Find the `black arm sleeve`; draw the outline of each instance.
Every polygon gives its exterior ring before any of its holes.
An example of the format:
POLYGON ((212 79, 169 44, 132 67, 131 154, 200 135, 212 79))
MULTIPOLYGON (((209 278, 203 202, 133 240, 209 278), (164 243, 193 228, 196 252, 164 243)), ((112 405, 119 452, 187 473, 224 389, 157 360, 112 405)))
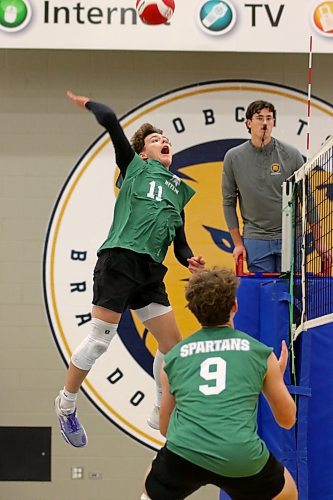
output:
POLYGON ((107 130, 112 140, 115 151, 115 155, 117 164, 123 177, 125 177, 126 171, 135 154, 113 110, 105 105, 91 101, 86 102, 86 108, 94 114, 97 122, 107 130))
POLYGON ((174 253, 177 259, 183 266, 188 267, 187 258, 193 257, 193 253, 187 242, 184 228, 185 224, 185 214, 182 210, 181 215, 183 221, 183 225, 179 228, 176 231, 174 242, 174 253))

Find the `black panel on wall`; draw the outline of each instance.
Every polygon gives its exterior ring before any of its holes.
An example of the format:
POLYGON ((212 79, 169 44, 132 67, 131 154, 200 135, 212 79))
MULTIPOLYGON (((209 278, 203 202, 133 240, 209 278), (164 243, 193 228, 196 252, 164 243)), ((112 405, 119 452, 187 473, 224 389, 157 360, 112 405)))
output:
POLYGON ((0 427, 0 481, 51 481, 51 427, 0 427))

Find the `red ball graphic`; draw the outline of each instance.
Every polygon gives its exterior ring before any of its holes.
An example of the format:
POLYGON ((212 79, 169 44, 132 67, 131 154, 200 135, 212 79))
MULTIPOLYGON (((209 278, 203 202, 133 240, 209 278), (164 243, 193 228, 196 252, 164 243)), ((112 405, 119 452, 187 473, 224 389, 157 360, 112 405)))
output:
POLYGON ((136 0, 136 6, 140 19, 146 24, 152 25, 156 25, 163 24, 170 20, 173 14, 175 9, 175 5, 174 0, 136 0))

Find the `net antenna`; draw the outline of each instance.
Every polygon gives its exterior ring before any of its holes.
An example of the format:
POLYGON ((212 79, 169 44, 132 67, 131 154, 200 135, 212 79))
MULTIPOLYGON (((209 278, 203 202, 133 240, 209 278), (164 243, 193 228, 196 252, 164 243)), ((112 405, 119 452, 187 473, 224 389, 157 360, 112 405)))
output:
POLYGON ((294 341, 300 333, 310 328, 333 322, 333 281, 331 276, 333 268, 333 136, 329 137, 315 154, 310 157, 310 133, 312 66, 312 37, 310 37, 310 46, 308 80, 308 96, 307 105, 308 126, 306 143, 308 157, 306 163, 289 179, 283 185, 282 226, 282 271, 290 276, 290 294, 291 298, 290 319, 292 338, 294 341))
MULTIPOLYGON (((301 251, 302 265, 302 281, 301 279, 302 295, 301 324, 304 324, 305 320, 305 316, 306 306, 305 302, 306 298, 306 283, 305 272, 303 273, 305 269, 306 257, 306 226, 307 228, 306 219, 306 211, 307 209, 306 204, 307 202, 305 185, 303 185, 301 190, 302 194, 302 238, 301 251)), ((309 42, 308 74, 308 88, 307 111, 307 128, 306 141, 307 161, 309 160, 310 154, 310 132, 311 110, 312 81, 312 35, 310 35, 309 42)), ((296 331, 294 327, 294 332, 293 337, 296 338, 296 331)))
POLYGON ((311 106, 312 84, 312 60, 313 50, 312 35, 310 35, 309 42, 309 47, 308 70, 308 86, 307 109, 307 127, 306 142, 307 160, 309 159, 310 155, 310 130, 311 110, 311 106))

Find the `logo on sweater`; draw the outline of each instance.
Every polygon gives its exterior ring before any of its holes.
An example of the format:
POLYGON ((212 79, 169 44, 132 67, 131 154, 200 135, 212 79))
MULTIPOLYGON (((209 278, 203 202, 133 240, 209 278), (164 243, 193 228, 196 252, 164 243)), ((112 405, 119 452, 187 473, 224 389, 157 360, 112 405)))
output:
POLYGON ((181 181, 179 177, 177 175, 173 175, 172 179, 172 183, 177 187, 179 186, 181 181))
POLYGON ((179 190, 177 189, 173 183, 167 180, 165 180, 165 185, 174 192, 178 195, 179 194, 179 190))
MULTIPOLYGON (((263 99, 274 103, 278 114, 277 126, 273 130, 274 137, 295 146, 306 156, 307 108, 307 95, 300 91, 277 85, 251 81, 214 81, 180 88, 148 101, 119 119, 129 139, 142 123, 149 122, 162 129, 172 141, 174 156, 170 171, 173 175, 169 182, 176 190, 183 181, 197 191, 185 208, 185 230, 188 242, 195 255, 203 255, 208 266, 219 265, 234 267, 232 240, 223 216, 221 185, 224 156, 229 149, 250 139, 245 123, 245 111, 251 101, 263 99)), ((52 213, 45 243, 43 270, 45 305, 52 333, 60 354, 67 366, 74 348, 88 335, 90 329, 93 273, 97 249, 105 239, 112 223, 112 216, 118 191, 115 185, 118 174, 114 151, 109 135, 96 124, 96 135, 100 134, 82 155, 77 151, 80 158, 64 184, 52 213)), ((165 442, 159 432, 150 428, 146 422, 155 404, 155 387, 152 370, 153 359, 157 348, 157 342, 132 311, 126 311, 108 350, 95 364, 83 384, 83 392, 101 414, 132 438, 153 449, 157 449, 165 442)), ((176 260, 172 244, 163 263, 169 268, 164 281, 181 333, 185 338, 199 327, 197 322, 186 306, 184 291, 190 272, 176 260)), ((311 147, 313 154, 325 139, 321 131, 333 130, 333 108, 326 103, 314 98, 312 108, 311 147)), ((94 122, 93 114, 82 110, 81 122, 94 122)), ((278 174, 279 165, 273 164, 271 174, 278 174)), ((158 195, 157 187, 153 186, 153 196, 158 195)), ((81 412, 81 418, 84 425, 85 414, 81 412)), ((110 105, 117 107, 110 96, 110 105)))
POLYGON ((281 173, 281 166, 279 164, 275 163, 271 165, 271 175, 281 174, 279 173, 281 173))

